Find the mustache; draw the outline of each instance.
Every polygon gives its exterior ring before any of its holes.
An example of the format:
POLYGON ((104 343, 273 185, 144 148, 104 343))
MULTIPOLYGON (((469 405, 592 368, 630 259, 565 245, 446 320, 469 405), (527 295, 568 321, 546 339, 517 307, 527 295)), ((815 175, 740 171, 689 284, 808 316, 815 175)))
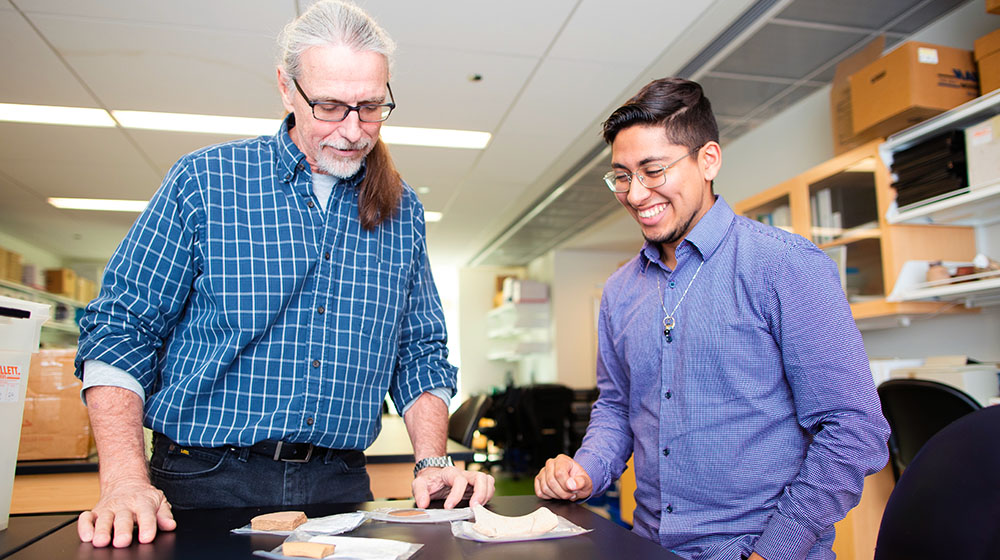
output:
POLYGON ((353 150, 358 151, 363 150, 367 150, 371 144, 371 140, 364 140, 357 142, 351 142, 344 140, 346 141, 332 142, 321 142, 320 146, 324 148, 329 147, 339 150, 353 150))

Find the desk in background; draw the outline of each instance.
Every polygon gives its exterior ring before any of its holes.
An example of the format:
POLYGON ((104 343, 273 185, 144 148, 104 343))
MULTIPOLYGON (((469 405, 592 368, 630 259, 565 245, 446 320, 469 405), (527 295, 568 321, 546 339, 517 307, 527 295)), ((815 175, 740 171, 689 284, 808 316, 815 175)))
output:
MULTIPOLYGON (((56 461, 36 461, 19 463, 16 470, 11 507, 11 513, 37 513, 88 510, 95 504, 99 496, 98 466, 96 456, 86 460, 56 461)), ((405 499, 411 497, 412 472, 414 464, 413 450, 402 417, 385 414, 382 418, 382 430, 376 440, 365 452, 367 458, 372 490, 375 499, 405 499)), ((466 462, 473 460, 473 450, 448 439, 447 451, 459 468, 465 468, 466 462)))
MULTIPOLYGON (((565 502, 543 502, 532 496, 495 497, 490 503, 491 509, 503 515, 524 515, 543 504, 555 513, 593 532, 568 538, 515 543, 480 543, 453 538, 449 523, 419 524, 368 522, 344 536, 383 538, 424 544, 415 557, 439 560, 522 558, 571 558, 575 560, 615 560, 625 558, 680 560, 678 556, 579 505, 565 502)), ((152 544, 135 544, 125 549, 95 549, 89 544, 80 543, 74 525, 65 526, 10 555, 9 560, 47 560, 55 558, 84 560, 109 559, 206 560, 249 559, 254 550, 270 550, 278 546, 285 537, 270 535, 233 535, 229 530, 245 525, 253 516, 274 509, 245 508, 241 509, 174 511, 179 527, 173 532, 160 534, 152 544)), ((410 507, 413 502, 368 502, 360 503, 301 507, 310 517, 390 506, 410 507)))

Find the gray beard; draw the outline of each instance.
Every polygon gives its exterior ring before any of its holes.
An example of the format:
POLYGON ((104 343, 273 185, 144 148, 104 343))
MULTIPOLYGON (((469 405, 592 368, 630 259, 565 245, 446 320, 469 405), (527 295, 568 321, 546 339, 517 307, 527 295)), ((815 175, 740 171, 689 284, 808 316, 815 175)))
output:
POLYGON ((371 143, 366 145, 336 146, 332 144, 321 144, 317 158, 317 166, 325 173, 338 178, 345 179, 352 177, 358 173, 365 158, 375 144, 371 143), (363 156, 355 160, 344 160, 326 154, 323 149, 325 147, 333 147, 339 149, 355 149, 359 147, 365 150, 363 156))

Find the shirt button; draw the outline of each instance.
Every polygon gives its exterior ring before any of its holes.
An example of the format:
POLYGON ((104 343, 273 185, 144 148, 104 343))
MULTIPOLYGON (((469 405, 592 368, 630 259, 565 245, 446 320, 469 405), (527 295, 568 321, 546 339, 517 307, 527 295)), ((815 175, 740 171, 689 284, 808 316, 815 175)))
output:
POLYGON ((670 281, 669 284, 668 284, 671 289, 675 288, 676 284, 674 281, 670 281))
POLYGON ((296 166, 296 170, 299 171, 305 170, 304 169, 304 165, 301 163, 300 163, 296 166))
POLYGON ((669 391, 666 391, 664 395, 665 399, 671 399, 672 397, 672 392, 668 390, 669 391))
POLYGON ((314 424, 314 420, 312 417, 308 417, 306 421, 307 425, 311 425, 310 426, 314 424))
POLYGON ((314 202, 311 200, 310 199, 307 203, 308 208, 314 208, 314 202))
POLYGON ((669 456, 669 448, 664 448, 663 451, 663 455, 665 456, 669 456))
POLYGON ((329 252, 325 252, 324 255, 324 259, 326 260, 330 260, 331 256, 329 252))
POLYGON ((325 313, 325 307, 321 306, 320 305, 317 309, 317 313, 321 315, 325 313))
POLYGON ((671 514, 669 513, 673 513, 673 508, 671 504, 667 504, 665 508, 666 513, 671 514))
POLYGON ((312 367, 317 368, 320 366, 320 361, 318 360, 313 360, 312 363, 312 367))

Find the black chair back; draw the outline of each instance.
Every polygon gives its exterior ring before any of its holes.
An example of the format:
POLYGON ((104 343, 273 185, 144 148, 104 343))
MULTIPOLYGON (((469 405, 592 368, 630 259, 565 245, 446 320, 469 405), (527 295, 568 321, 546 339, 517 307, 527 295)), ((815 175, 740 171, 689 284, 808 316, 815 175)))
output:
POLYGON ((961 417, 930 438, 902 474, 890 496, 882 518, 876 545, 875 560, 903 560, 942 559, 983 560, 1000 558, 1000 435, 1000 406, 991 406, 961 417))
POLYGON ((889 452, 895 478, 899 480, 901 474, 924 444, 934 435, 957 419, 981 408, 980 404, 964 392, 952 386, 930 380, 910 379, 893 379, 880 384, 877 390, 881 401, 883 413, 889 423, 892 432, 889 441, 889 452))
POLYGON ((448 432, 449 438, 467 447, 471 447, 474 434, 484 413, 490 407, 490 398, 485 394, 471 396, 449 417, 448 432))

